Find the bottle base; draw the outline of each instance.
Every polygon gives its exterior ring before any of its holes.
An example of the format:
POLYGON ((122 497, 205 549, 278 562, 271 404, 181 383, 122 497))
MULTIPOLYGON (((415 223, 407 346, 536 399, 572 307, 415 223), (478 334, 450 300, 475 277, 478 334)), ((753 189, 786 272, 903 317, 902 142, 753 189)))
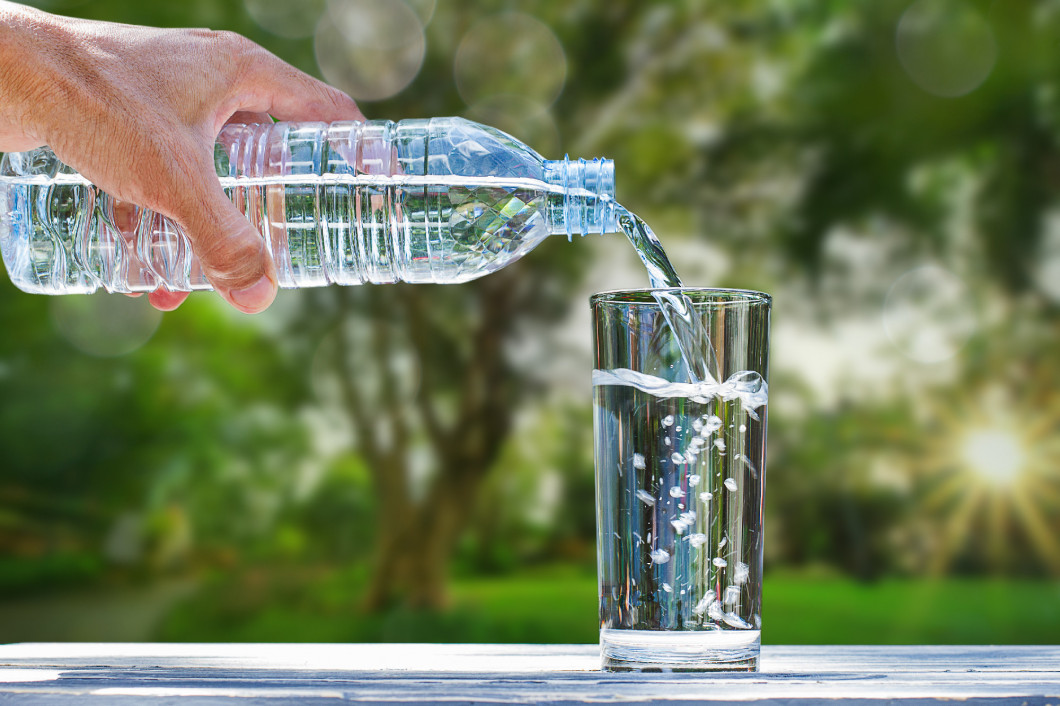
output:
POLYGON ((602 628, 600 635, 602 669, 606 671, 676 672, 683 671, 759 671, 760 630, 657 631, 602 628))

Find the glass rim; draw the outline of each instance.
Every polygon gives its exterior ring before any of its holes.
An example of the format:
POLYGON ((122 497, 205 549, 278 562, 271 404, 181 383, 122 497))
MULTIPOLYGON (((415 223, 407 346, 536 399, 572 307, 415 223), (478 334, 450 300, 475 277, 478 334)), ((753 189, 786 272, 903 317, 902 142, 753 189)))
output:
POLYGON ((682 287, 672 288, 643 288, 612 290, 596 293, 590 296, 591 307, 601 304, 644 305, 659 306, 653 295, 658 292, 680 293, 690 297, 694 305, 702 304, 725 305, 750 305, 761 304, 770 305, 773 297, 768 293, 755 290, 734 288, 682 287))

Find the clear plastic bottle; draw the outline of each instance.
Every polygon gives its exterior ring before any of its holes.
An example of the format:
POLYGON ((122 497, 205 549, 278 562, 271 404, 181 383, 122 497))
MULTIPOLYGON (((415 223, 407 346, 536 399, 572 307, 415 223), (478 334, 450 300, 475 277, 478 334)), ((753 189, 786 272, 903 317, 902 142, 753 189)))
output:
MULTIPOLYGON (((260 232, 276 263, 281 288, 394 282, 459 283, 496 271, 524 255, 549 235, 615 232, 614 169, 611 160, 548 160, 500 130, 456 118, 436 118, 427 120, 229 125, 219 134, 215 152, 216 171, 227 194, 260 232)), ((50 294, 150 291, 160 287, 176 292, 211 289, 181 227, 157 213, 136 209, 116 213, 115 200, 65 165, 47 148, 4 155, 0 165, 0 249, 11 280, 23 291, 50 294)))

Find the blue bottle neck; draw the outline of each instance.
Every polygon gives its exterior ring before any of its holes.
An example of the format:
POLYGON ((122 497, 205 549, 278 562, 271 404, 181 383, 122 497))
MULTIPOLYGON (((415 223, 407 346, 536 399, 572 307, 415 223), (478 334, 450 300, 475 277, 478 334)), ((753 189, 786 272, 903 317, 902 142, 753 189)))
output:
POLYGON ((544 164, 544 179, 554 190, 548 201, 548 220, 550 232, 569 235, 596 233, 612 233, 618 231, 616 215, 614 164, 610 159, 576 160, 572 161, 566 158, 562 160, 546 160, 544 164))

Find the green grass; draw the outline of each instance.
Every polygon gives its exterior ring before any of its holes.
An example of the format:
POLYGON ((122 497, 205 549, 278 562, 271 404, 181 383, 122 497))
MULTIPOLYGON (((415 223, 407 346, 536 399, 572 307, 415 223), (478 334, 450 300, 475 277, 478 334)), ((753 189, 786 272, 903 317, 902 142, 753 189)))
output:
POLYGON ((596 642, 598 626, 595 576, 577 568, 554 567, 542 572, 512 577, 462 580, 453 585, 450 609, 442 613, 401 609, 370 615, 356 612, 358 579, 338 574, 316 582, 299 590, 257 591, 246 585, 234 586, 226 582, 212 584, 178 606, 164 620, 155 639, 170 641, 204 641, 265 642, 276 641, 353 642, 596 642))
MULTIPOLYGON (((159 637, 170 640, 234 641, 585 642, 597 641, 596 577, 579 570, 558 568, 524 575, 462 580, 454 584, 452 609, 440 614, 398 610, 379 615, 358 615, 346 593, 326 599, 266 600, 264 604, 247 604, 238 610, 219 609, 211 599, 222 587, 206 592, 178 608, 165 622, 159 637)), ((771 644, 1053 644, 1060 633, 1060 583, 1053 581, 1006 581, 986 579, 887 580, 865 585, 845 578, 821 578, 779 573, 767 579, 764 587, 763 642, 771 644)))
POLYGON ((582 572, 553 570, 524 577, 512 577, 466 580, 457 583, 454 587, 454 600, 459 605, 473 609, 482 623, 491 627, 491 633, 496 636, 485 640, 491 642, 557 642, 586 643, 598 641, 598 613, 597 584, 595 575, 582 572))
POLYGON ((819 579, 780 576, 766 579, 763 589, 763 643, 779 644, 1054 644, 1060 635, 1060 581, 1012 581, 993 579, 896 579, 864 584, 845 579, 819 579))

